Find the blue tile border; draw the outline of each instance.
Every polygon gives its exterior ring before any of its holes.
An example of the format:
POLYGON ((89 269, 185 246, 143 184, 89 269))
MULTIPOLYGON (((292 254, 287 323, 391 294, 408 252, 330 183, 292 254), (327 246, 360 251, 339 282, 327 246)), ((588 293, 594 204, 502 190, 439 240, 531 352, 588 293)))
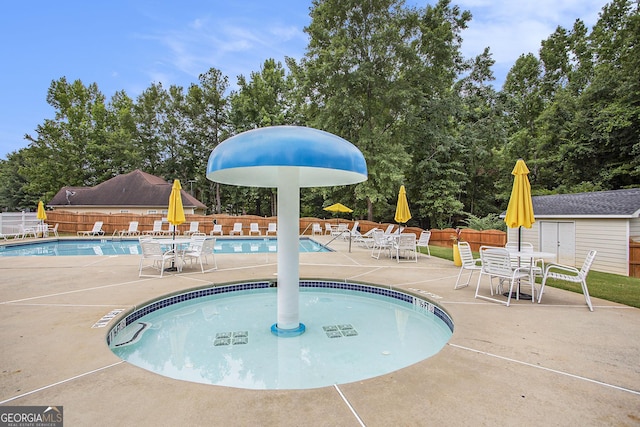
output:
MULTIPOLYGON (((213 295, 247 290, 264 289, 276 286, 274 282, 266 281, 253 282, 209 287, 194 290, 170 296, 150 303, 132 312, 118 322, 109 332, 107 336, 107 344, 109 345, 119 332, 127 326, 144 316, 157 310, 182 302, 213 295)), ((444 322, 453 334, 454 325, 452 320, 447 313, 438 306, 427 300, 399 291, 378 286, 355 283, 320 280, 302 280, 298 283, 301 289, 307 288, 312 289, 317 288, 336 289, 368 293, 395 299, 411 304, 417 309, 431 313, 444 322)))

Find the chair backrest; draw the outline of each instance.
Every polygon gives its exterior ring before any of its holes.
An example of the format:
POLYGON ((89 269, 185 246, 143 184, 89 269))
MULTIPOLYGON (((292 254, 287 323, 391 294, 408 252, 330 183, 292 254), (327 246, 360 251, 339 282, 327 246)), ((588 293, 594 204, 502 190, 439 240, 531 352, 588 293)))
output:
POLYGON ((356 235, 358 233, 359 221, 355 221, 351 229, 351 234, 356 235))
POLYGON ((189 251, 193 251, 200 252, 204 242, 207 238, 206 235, 196 234, 195 233, 192 237, 187 250, 189 251))
POLYGON ((398 249, 415 249, 416 247, 416 235, 413 233, 402 233, 398 236, 397 245, 398 249))
POLYGON ((587 255, 583 264, 580 270, 580 275, 585 278, 586 278, 587 275, 589 271, 596 256, 597 252, 596 250, 591 250, 587 255))
POLYGON ((511 262, 511 258, 508 250, 504 248, 483 247, 480 252, 482 264, 482 272, 488 274, 495 276, 510 277, 513 272, 511 262))
POLYGON ((100 232, 102 229, 103 221, 98 221, 96 222, 95 222, 93 227, 92 232, 100 232))
POLYGON ((312 232, 316 232, 321 233, 322 231, 322 229, 319 223, 313 223, 312 226, 312 232))
POLYGON ((474 260, 472 251, 469 243, 464 241, 458 241, 458 248, 462 265, 464 267, 476 265, 476 261, 474 260))
POLYGON ((201 253, 206 254, 211 254, 214 252, 215 248, 216 239, 214 238, 206 238, 203 242, 201 246, 201 253))
POLYGON ((56 223, 54 227, 53 226, 52 231, 57 232, 59 224, 60 223, 56 223))
POLYGON ((162 220, 155 220, 153 226, 153 230, 154 232, 163 230, 162 229, 162 220))
POLYGON ((418 243, 417 241, 417 246, 428 246, 431 235, 431 231, 422 231, 419 238, 418 243))
POLYGON ((384 234, 391 234, 395 226, 395 224, 389 224, 384 232, 384 234))
POLYGON ((220 224, 214 224, 213 227, 213 232, 218 233, 222 233, 222 225, 220 224))
POLYGON ((191 221, 190 224, 189 232, 194 233, 192 232, 197 232, 199 229, 199 221, 191 221))
POLYGON ((160 244, 157 240, 140 238, 140 244, 142 252, 142 257, 162 257, 163 255, 162 249, 160 244))
POLYGON ((374 244, 377 246, 382 245, 387 243, 386 239, 385 234, 382 230, 376 229, 375 228, 372 234, 374 240, 374 244))
POLYGON ((269 223, 268 226, 268 232, 276 232, 277 230, 277 223, 269 223))
POLYGON ((233 230, 234 231, 242 231, 242 223, 234 223, 233 230))
POLYGON ((138 228, 138 221, 130 221, 129 224, 128 232, 136 232, 138 228))
POLYGON ((326 222, 325 225, 325 231, 330 232, 332 231, 332 227, 330 223, 328 222, 326 222))
POLYGON ((259 230, 259 224, 257 223, 250 223, 250 231, 254 232, 258 232, 259 230))

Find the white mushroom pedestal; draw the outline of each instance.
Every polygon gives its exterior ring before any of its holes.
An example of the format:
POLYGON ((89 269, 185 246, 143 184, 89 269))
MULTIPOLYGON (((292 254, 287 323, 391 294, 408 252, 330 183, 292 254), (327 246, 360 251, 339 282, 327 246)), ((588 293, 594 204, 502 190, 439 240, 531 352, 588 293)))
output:
POLYGON ((225 140, 212 151, 208 161, 206 175, 208 179, 221 183, 241 186, 278 188, 278 233, 277 322, 270 328, 275 335, 283 337, 301 335, 306 327, 299 321, 299 232, 300 188, 346 185, 362 182, 367 179, 367 169, 364 157, 358 148, 344 139, 330 133, 306 127, 292 126, 274 126, 247 131, 225 140))

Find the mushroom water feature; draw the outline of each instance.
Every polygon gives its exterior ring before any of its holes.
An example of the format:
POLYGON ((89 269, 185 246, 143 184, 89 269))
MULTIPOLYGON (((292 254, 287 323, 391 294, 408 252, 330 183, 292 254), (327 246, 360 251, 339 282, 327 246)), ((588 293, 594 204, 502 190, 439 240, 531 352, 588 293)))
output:
POLYGON ((347 185, 359 183, 367 180, 367 166, 363 155, 358 148, 348 141, 331 133, 307 127, 291 126, 274 126, 247 131, 225 140, 212 151, 208 160, 206 175, 209 180, 225 184, 253 187, 277 188, 278 243, 277 264, 277 322, 271 326, 272 334, 281 337, 297 336, 305 332, 305 327, 299 318, 299 244, 300 188, 347 185))

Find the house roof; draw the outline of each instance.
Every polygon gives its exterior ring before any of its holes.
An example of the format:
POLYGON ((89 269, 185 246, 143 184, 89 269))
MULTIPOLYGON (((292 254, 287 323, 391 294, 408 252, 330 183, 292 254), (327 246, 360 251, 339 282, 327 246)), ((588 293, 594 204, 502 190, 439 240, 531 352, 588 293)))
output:
POLYGON ((582 217, 600 218, 604 217, 611 218, 632 218, 640 216, 640 188, 583 193, 537 196, 532 197, 535 218, 546 217, 569 217, 573 218, 582 217))
MULTIPOLYGON (((52 206, 103 206, 134 207, 138 206, 153 207, 167 207, 172 188, 172 184, 159 177, 137 170, 135 170, 127 174, 119 175, 93 187, 63 187, 47 205, 52 206)), ((202 209, 207 209, 205 205, 182 189, 181 194, 184 207, 202 209)))

